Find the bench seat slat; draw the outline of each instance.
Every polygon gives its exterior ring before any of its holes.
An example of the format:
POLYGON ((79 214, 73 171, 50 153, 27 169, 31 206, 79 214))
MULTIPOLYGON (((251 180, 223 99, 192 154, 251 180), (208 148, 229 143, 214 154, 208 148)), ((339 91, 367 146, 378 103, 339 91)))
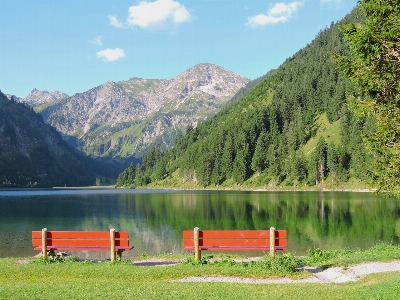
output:
MULTIPOLYGON (((236 246, 240 247, 241 246, 246 246, 261 247, 268 246, 269 248, 270 243, 270 239, 215 239, 217 238, 209 239, 204 239, 199 238, 199 246, 236 246)), ((287 240, 279 239, 275 239, 275 246, 287 246, 287 240)), ((183 239, 183 246, 194 246, 194 242, 193 238, 189 239, 183 239)))
MULTIPOLYGON (((110 246, 110 239, 75 239, 77 240, 71 239, 47 239, 47 245, 50 246, 100 246, 98 247, 106 246, 110 246)), ((116 246, 129 246, 129 240, 115 240, 116 246)), ((41 239, 33 239, 32 242, 33 246, 40 246, 43 244, 42 243, 41 239)))
MULTIPOLYGON (((75 239, 109 239, 110 237, 110 233, 106 231, 48 231, 47 234, 47 238, 53 238, 60 239, 58 238, 66 239, 70 239, 68 238, 75 239)), ((115 237, 119 239, 129 239, 129 233, 127 232, 115 232, 115 237)), ((32 239, 41 239, 42 237, 42 231, 32 231, 32 239)))
MULTIPOLYGON (((245 238, 243 237, 256 239, 261 238, 269 238, 270 234, 270 230, 199 230, 199 238, 213 238, 224 239, 245 238)), ((275 237, 279 239, 287 239, 287 230, 275 230, 275 237)), ((193 230, 183 230, 183 239, 189 238, 193 238, 193 230)))
MULTIPOLYGON (((240 246, 222 247, 224 246, 217 247, 219 246, 200 246, 201 251, 202 250, 210 250, 229 251, 269 251, 270 247, 269 246, 261 247, 253 247, 249 246, 249 247, 240 246)), ((190 247, 191 246, 186 246, 188 247, 184 247, 184 250, 192 251, 196 250, 194 246, 190 247)), ((287 250, 286 246, 278 246, 274 248, 277 250, 287 250)))
MULTIPOLYGON (((110 246, 106 247, 100 247, 90 246, 86 247, 68 246, 48 246, 47 249, 48 251, 53 250, 73 251, 110 251, 110 246)), ((130 250, 134 248, 135 247, 131 246, 129 247, 116 247, 116 252, 130 251, 130 250)), ((37 250, 42 251, 42 246, 34 248, 34 250, 37 250)))

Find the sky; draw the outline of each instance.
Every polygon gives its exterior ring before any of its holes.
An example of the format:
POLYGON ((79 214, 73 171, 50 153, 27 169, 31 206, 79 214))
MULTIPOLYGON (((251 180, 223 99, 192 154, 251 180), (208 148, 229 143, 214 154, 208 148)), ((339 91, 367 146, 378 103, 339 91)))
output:
POLYGON ((84 92, 110 80, 116 82, 135 77, 149 79, 170 79, 199 63, 212 63, 251 79, 255 79, 280 66, 284 61, 313 40, 321 30, 340 20, 358 4, 355 0, 155 0, 0 0, 0 91, 25 98, 34 88, 51 92, 60 91, 70 95, 84 92))

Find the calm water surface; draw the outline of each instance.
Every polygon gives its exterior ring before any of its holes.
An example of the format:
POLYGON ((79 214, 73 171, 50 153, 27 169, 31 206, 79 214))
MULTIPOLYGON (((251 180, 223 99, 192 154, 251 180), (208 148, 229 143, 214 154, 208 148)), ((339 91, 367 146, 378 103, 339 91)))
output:
MULTIPOLYGON (((387 199, 368 193, 330 192, 252 192, 230 191, 169 191, 163 190, 79 189, 45 189, 41 190, 0 190, 0 257, 16 256, 21 257, 38 254, 31 245, 31 231, 46 228, 50 230, 108 230, 112 228, 130 233, 130 242, 135 248, 129 253, 123 254, 123 258, 136 257, 143 253, 155 254, 162 253, 183 253, 182 230, 198 227, 202 229, 267 229, 271 227, 288 230, 288 251, 298 255, 305 254, 308 249, 317 248, 327 249, 344 248, 356 249, 370 247, 379 242, 389 242, 400 243, 400 199, 387 199)), ((101 258, 109 253, 79 253, 80 257, 101 258)))

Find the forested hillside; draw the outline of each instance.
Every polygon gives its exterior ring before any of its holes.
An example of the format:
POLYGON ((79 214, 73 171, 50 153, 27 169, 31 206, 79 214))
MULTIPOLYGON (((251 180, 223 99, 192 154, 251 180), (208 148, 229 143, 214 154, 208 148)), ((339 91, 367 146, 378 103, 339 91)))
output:
POLYGON ((39 114, 35 113, 29 105, 16 102, 13 99, 9 100, 5 95, 0 92, 0 187, 12 188, 19 187, 41 187, 64 186, 91 185, 95 184, 96 179, 94 167, 101 171, 101 165, 89 159, 79 155, 70 148, 55 129, 45 124, 39 114))
MULTIPOLYGON (((354 89, 349 81, 345 79, 333 61, 332 52, 345 56, 348 51, 338 24, 332 23, 330 27, 320 32, 313 42, 287 60, 276 70, 257 81, 255 86, 215 116, 194 128, 188 127, 185 134, 177 137, 174 148, 166 153, 156 147, 146 154, 141 166, 130 166, 118 177, 118 185, 144 185, 161 180, 167 182, 173 178, 178 178, 183 187, 189 183, 193 186, 230 186, 238 184, 275 187, 279 185, 291 186, 320 184, 324 182, 339 184, 346 182, 350 179, 364 180, 366 172, 362 169, 369 161, 361 136, 372 126, 368 120, 358 120, 348 112, 345 102, 346 96, 353 93, 354 89)), ((360 17, 357 8, 341 22, 355 22, 360 17)))

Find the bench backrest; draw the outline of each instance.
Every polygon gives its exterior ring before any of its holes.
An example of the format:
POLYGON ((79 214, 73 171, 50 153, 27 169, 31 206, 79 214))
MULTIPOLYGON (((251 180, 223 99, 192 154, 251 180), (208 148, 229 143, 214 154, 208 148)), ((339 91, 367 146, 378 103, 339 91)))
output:
MULTIPOLYGON (((270 230, 199 230, 199 246, 202 247, 253 247, 255 248, 260 247, 270 247, 270 230)), ((287 245, 287 234, 286 230, 275 230, 275 247, 278 249, 285 249, 287 245)), ((188 248, 194 247, 194 230, 183 230, 183 245, 188 248)))
MULTIPOLYGON (((47 246, 54 246, 97 247, 105 247, 110 246, 110 231, 47 231, 47 246)), ((129 247, 129 232, 119 232, 115 231, 115 246, 124 246, 129 247)), ((42 246, 42 231, 32 231, 32 242, 33 246, 42 246)))

